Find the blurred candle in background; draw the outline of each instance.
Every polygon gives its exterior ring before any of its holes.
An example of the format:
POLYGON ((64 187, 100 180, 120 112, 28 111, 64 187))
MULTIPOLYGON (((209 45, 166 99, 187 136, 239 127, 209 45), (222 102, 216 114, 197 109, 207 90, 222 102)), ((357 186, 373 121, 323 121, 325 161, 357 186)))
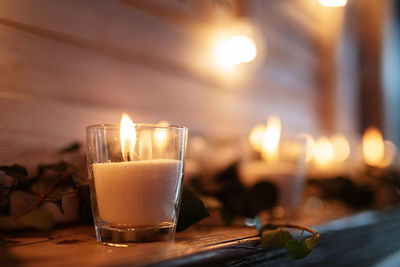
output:
POLYGON ((320 136, 314 143, 312 137, 308 137, 310 138, 309 145, 310 146, 309 150, 313 152, 312 158, 308 167, 308 176, 312 178, 329 178, 337 176, 349 176, 351 172, 349 166, 353 161, 353 170, 356 163, 351 158, 350 160, 351 150, 350 144, 348 140, 344 135, 340 134, 335 134, 329 138, 325 136, 320 136), (313 145, 313 149, 311 148, 313 145))
POLYGON ((387 167, 392 164, 393 160, 396 156, 397 150, 396 146, 390 141, 384 141, 381 132, 375 127, 369 127, 365 132, 363 136, 362 143, 362 147, 363 157, 366 164, 370 166, 379 167, 387 167))
POLYGON ((153 138, 155 147, 157 148, 159 153, 162 153, 166 148, 168 140, 168 130, 165 128, 162 127, 167 127, 171 124, 169 122, 165 121, 160 121, 157 125, 161 126, 160 128, 155 130, 153 134, 153 138))
POLYGON ((274 115, 268 118, 266 129, 263 138, 262 157, 266 160, 273 161, 278 159, 279 155, 279 148, 281 133, 281 123, 280 118, 274 115))
POLYGON ((305 152, 305 142, 301 142, 299 138, 282 137, 282 127, 280 118, 274 115, 268 118, 266 126, 262 125, 256 125, 252 130, 249 136, 249 142, 252 149, 259 153, 257 157, 241 163, 239 169, 241 182, 247 187, 252 187, 261 182, 269 182, 276 186, 278 193, 278 198, 275 216, 282 217, 290 217, 295 214, 297 208, 301 201, 303 192, 305 163, 304 150, 305 152))

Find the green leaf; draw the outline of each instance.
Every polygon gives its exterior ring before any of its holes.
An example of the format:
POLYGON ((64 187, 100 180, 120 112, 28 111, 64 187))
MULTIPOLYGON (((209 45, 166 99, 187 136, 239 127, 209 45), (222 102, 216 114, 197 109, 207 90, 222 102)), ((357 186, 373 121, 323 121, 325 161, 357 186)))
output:
POLYGON ((220 215, 222 220, 225 224, 227 226, 231 226, 234 220, 234 216, 224 209, 222 209, 224 208, 220 209, 220 215))
POLYGON ((209 214, 202 201, 192 190, 185 186, 183 186, 182 193, 181 205, 179 215, 177 226, 177 232, 182 231, 186 229, 197 222, 209 216, 209 214))
POLYGON ((69 166, 67 162, 63 161, 60 161, 60 162, 52 164, 40 164, 38 167, 38 176, 42 176, 45 172, 50 170, 60 174, 65 171, 68 167, 69 166))
POLYGON ((41 230, 47 230, 51 229, 54 225, 53 217, 50 213, 43 209, 38 209, 20 217, 14 219, 9 216, 0 216, 0 230, 4 230, 8 231, 10 230, 25 229, 29 229, 31 228, 41 230))
POLYGON ((26 168, 20 165, 14 164, 15 165, 5 166, 0 166, 0 171, 4 172, 7 175, 14 178, 17 182, 21 183, 25 182, 28 178, 28 174, 26 168))
POLYGON ((278 229, 264 230, 261 235, 261 246, 269 249, 283 247, 287 241, 289 241, 293 240, 293 238, 291 234, 287 231, 286 231, 279 228, 278 229))
POLYGON ((311 250, 306 244, 304 241, 302 241, 288 240, 285 245, 285 246, 291 257, 291 258, 295 260, 303 258, 307 256, 311 251, 311 250))
POLYGON ((305 243, 309 249, 311 249, 316 245, 318 244, 319 240, 319 238, 318 238, 313 235, 312 237, 306 239, 305 242, 305 243))

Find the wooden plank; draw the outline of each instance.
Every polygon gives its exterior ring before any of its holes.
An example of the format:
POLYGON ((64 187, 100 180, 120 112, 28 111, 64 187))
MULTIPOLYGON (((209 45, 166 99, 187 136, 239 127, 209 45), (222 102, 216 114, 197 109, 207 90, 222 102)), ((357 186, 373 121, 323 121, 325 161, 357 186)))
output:
POLYGON ((182 232, 177 234, 175 243, 157 242, 134 244, 127 248, 118 248, 106 246, 99 244, 95 238, 93 227, 74 227, 55 231, 54 234, 44 236, 32 234, 31 236, 10 239, 15 243, 10 248, 10 253, 23 260, 25 266, 36 266, 39 264, 42 266, 71 266, 75 265, 80 266, 123 266, 128 265, 140 266, 180 257, 204 251, 210 250, 242 243, 244 241, 256 240, 256 230, 251 228, 245 228, 241 227, 231 228, 217 227, 210 231, 210 228, 197 228, 182 232))
POLYGON ((6 237, 8 244, 8 251, 19 259, 23 260, 23 266, 69 266, 73 265, 100 266, 138 266, 151 264, 155 266, 238 266, 248 265, 255 266, 310 266, 319 265, 330 266, 369 265, 384 262, 400 249, 400 245, 397 241, 400 237, 400 232, 397 223, 400 218, 400 213, 398 209, 383 211, 366 211, 347 217, 327 222, 315 228, 321 233, 321 241, 306 258, 295 262, 288 255, 285 249, 266 250, 259 247, 255 229, 246 227, 226 227, 204 226, 198 225, 177 234, 175 243, 156 242, 135 244, 127 248, 116 248, 104 246, 97 243, 92 227, 73 227, 56 230, 46 234, 33 232, 29 233, 11 234, 6 237))

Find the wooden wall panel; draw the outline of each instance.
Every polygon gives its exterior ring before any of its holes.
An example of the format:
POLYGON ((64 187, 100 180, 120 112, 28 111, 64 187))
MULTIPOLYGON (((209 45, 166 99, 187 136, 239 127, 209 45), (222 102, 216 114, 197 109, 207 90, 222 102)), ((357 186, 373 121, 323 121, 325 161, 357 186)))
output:
POLYGON ((260 68, 251 74, 247 83, 237 88, 222 87, 214 77, 195 67, 191 55, 201 41, 197 29, 212 20, 214 2, 198 1, 169 2, 161 1, 52 1, 48 0, 32 1, 4 1, 0 2, 0 103, 0 164, 6 164, 21 161, 21 155, 30 151, 55 148, 74 140, 84 140, 85 125, 103 122, 118 122, 122 111, 129 112, 136 122, 155 122, 164 120, 188 126, 191 132, 230 138, 245 137, 253 125, 264 122, 268 115, 278 114, 282 119, 285 132, 319 132, 316 73, 318 55, 315 49, 317 39, 312 27, 300 26, 295 22, 301 20, 304 25, 312 25, 313 18, 305 13, 299 18, 291 18, 290 13, 299 4, 295 1, 250 1, 246 14, 254 20, 264 32, 268 47, 268 54, 260 68))

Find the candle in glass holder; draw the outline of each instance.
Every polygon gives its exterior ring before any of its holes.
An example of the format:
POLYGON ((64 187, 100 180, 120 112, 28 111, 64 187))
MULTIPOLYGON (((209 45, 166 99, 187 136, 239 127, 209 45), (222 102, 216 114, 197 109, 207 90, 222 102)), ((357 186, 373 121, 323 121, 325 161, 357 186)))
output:
POLYGON ((88 161, 91 196, 96 233, 98 240, 104 244, 121 246, 131 242, 136 242, 160 240, 172 240, 175 233, 183 173, 183 161, 187 132, 185 127, 142 124, 135 125, 129 118, 124 116, 121 121, 120 128, 116 125, 96 125, 87 127, 88 161), (162 132, 162 143, 160 136, 162 132))
POLYGON ((279 117, 273 116, 268 119, 266 126, 258 126, 254 128, 250 135, 249 140, 253 149, 260 152, 263 160, 254 160, 242 163, 240 166, 240 181, 247 187, 251 187, 261 182, 269 182, 275 185, 278 191, 277 205, 287 210, 284 212, 290 215, 300 203, 303 191, 305 162, 304 161, 304 142, 299 138, 281 138, 281 123, 279 117))

